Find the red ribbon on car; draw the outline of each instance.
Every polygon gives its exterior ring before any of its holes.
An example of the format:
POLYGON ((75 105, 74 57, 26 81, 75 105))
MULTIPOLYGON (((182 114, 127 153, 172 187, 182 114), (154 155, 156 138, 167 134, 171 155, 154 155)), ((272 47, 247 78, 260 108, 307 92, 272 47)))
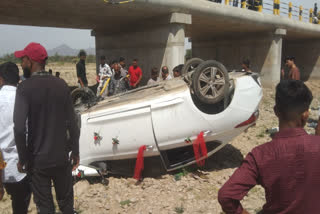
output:
POLYGON ((203 157, 207 157, 207 149, 206 144, 204 138, 204 134, 202 131, 198 136, 196 140, 194 140, 193 144, 193 148, 196 161, 198 166, 204 166, 205 162, 205 159, 201 160, 199 160, 203 157))
POLYGON ((144 151, 146 150, 146 146, 144 145, 140 147, 138 153, 136 163, 134 175, 133 179, 134 177, 136 180, 140 180, 141 178, 141 173, 144 168, 144 151))

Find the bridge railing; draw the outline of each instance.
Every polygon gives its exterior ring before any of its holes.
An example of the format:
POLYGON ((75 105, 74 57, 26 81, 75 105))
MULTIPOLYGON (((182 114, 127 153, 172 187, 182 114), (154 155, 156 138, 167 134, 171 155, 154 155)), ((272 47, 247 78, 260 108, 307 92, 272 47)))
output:
POLYGON ((301 21, 308 22, 316 24, 320 24, 317 18, 320 18, 320 12, 315 14, 313 9, 308 9, 303 7, 303 5, 292 5, 294 3, 283 0, 222 0, 209 0, 218 3, 224 3, 225 5, 229 5, 235 7, 240 7, 244 9, 248 9, 260 12, 272 14, 279 16, 282 16, 301 21))

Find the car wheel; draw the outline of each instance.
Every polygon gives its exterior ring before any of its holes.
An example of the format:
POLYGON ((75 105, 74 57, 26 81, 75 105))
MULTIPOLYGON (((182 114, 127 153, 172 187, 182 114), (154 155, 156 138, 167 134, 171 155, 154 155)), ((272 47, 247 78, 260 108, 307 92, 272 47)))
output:
POLYGON ((95 96, 92 90, 88 88, 89 89, 76 88, 78 89, 74 89, 71 93, 72 101, 74 105, 78 105, 85 104, 89 103, 95 96))
POLYGON ((201 102, 208 104, 214 104, 220 101, 225 97, 228 96, 229 90, 229 77, 227 69, 220 63, 214 60, 210 60, 202 63, 198 66, 192 78, 192 85, 194 93, 198 97, 201 102))
POLYGON ((203 62, 205 62, 202 59, 198 58, 193 58, 189 60, 188 60, 183 67, 181 73, 181 75, 187 78, 188 78, 188 74, 193 71, 195 71, 196 68, 203 62))

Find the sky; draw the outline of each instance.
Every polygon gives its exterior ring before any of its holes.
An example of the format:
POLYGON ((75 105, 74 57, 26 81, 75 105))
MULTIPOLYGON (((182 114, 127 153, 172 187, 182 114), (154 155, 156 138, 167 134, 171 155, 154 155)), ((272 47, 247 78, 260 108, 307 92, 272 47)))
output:
POLYGON ((23 26, 7 25, 0 25, 0 30, 1 34, 0 39, 0 56, 5 54, 14 52, 15 50, 19 50, 24 48, 28 43, 33 42, 37 42, 41 44, 48 50, 52 49, 60 45, 65 44, 72 48, 79 49, 85 49, 91 47, 95 47, 95 37, 91 37, 91 30, 67 29, 60 28, 38 27, 23 26))
MULTIPOLYGON (((95 38, 91 36, 91 30, 65 29, 59 28, 37 27, 24 26, 8 25, 0 25, 0 30, 1 34, 0 39, 0 56, 5 54, 12 53, 16 50, 23 49, 28 43, 32 42, 36 42, 40 43, 45 46, 45 48, 49 50, 58 46, 64 44, 76 49, 84 49, 92 47, 95 47, 95 38)), ((320 7, 320 0, 292 0, 293 5, 299 6, 300 5, 304 5, 304 8, 313 8, 314 3, 317 2, 320 7)), ((272 0, 264 0, 264 2, 272 2, 272 0)), ((289 0, 280 0, 288 3, 289 0)), ((187 48, 190 48, 190 44, 187 44, 187 48)))

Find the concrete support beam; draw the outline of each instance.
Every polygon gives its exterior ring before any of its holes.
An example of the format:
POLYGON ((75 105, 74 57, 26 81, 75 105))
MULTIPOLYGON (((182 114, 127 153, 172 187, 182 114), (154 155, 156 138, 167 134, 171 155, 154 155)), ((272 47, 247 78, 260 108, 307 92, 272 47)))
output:
POLYGON ((249 59, 251 62, 251 68, 253 71, 261 74, 262 84, 266 87, 272 87, 280 81, 280 77, 282 54, 282 37, 286 34, 286 30, 281 29, 277 29, 273 34, 258 34, 254 37, 231 38, 215 39, 212 41, 200 41, 196 39, 192 39, 192 49, 193 57, 198 57, 205 60, 214 59, 224 64, 228 70, 241 70, 241 63, 243 59, 249 59))
POLYGON ((143 73, 142 85, 146 83, 150 77, 151 68, 156 66, 159 70, 164 65, 168 66, 170 72, 176 66, 184 63, 184 57, 185 51, 184 47, 185 37, 185 24, 190 23, 191 18, 185 14, 179 14, 175 13, 169 16, 170 21, 165 24, 156 25, 152 27, 144 28, 142 23, 139 24, 139 29, 134 29, 124 32, 111 34, 109 35, 103 32, 95 31, 96 41, 96 50, 97 60, 101 55, 105 55, 109 61, 117 59, 121 56, 126 58, 127 64, 131 64, 131 61, 136 58, 140 61, 138 63, 142 69, 143 73))
POLYGON ((190 14, 176 13, 172 13, 170 16, 170 23, 174 23, 187 24, 192 24, 192 18, 190 14))
POLYGON ((282 56, 282 41, 283 41, 282 37, 286 35, 286 30, 282 29, 277 29, 273 35, 270 35, 271 42, 265 61, 261 70, 261 81, 263 86, 268 87, 273 87, 278 83, 280 82, 281 74, 281 66, 283 57, 282 56))

